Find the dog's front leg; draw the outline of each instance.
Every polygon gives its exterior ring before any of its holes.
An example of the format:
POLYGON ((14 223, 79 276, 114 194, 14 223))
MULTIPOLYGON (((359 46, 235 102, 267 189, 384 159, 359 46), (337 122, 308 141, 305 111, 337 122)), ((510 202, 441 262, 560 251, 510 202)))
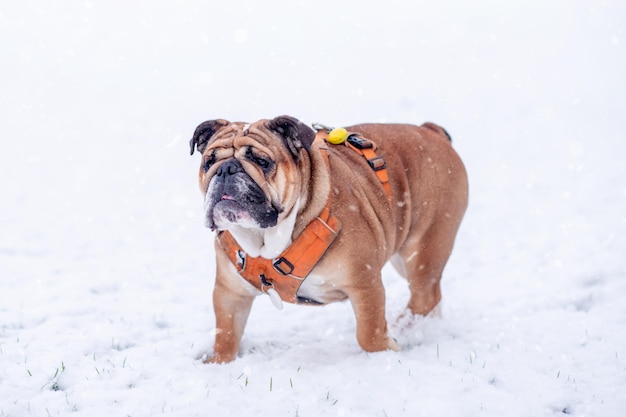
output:
POLYGON ((214 347, 212 356, 207 359, 204 363, 222 363, 229 362, 235 359, 238 353, 241 339, 251 308, 254 299, 254 295, 238 292, 224 281, 229 278, 224 278, 220 273, 218 267, 218 273, 213 294, 213 301, 216 318, 216 331, 214 347))
POLYGON ((387 331, 387 323, 385 317, 385 294, 383 285, 379 278, 379 285, 367 286, 350 289, 348 296, 351 302, 356 316, 357 338, 358 342, 362 349, 368 352, 374 352, 388 350, 400 351, 401 349, 394 339, 389 337, 387 331))

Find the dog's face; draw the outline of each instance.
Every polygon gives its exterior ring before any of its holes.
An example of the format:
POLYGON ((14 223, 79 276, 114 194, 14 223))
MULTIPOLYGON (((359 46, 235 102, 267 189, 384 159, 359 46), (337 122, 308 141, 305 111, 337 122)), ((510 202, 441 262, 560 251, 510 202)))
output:
POLYGON ((302 153, 308 151, 315 136, 313 130, 290 116, 281 116, 271 120, 261 120, 250 125, 238 122, 232 123, 222 119, 206 121, 198 126, 190 142, 191 154, 197 149, 202 155, 199 176, 200 187, 205 196, 205 225, 213 230, 225 230, 235 226, 252 229, 262 229, 275 226, 282 220, 281 213, 290 211, 300 194, 301 181, 298 166, 302 153))

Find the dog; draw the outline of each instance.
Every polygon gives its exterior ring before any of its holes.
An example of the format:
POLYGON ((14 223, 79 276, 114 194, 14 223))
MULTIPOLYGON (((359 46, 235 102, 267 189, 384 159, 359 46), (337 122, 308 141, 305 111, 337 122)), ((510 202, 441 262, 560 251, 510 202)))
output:
POLYGON ((385 293, 381 278, 381 269, 388 260, 408 282, 410 294, 406 312, 412 315, 429 315, 441 301, 440 281, 468 203, 468 182, 465 167, 452 146, 449 134, 436 124, 363 124, 336 129, 318 125, 315 130, 294 117, 281 116, 252 123, 232 122, 221 119, 205 121, 197 127, 190 142, 191 154, 196 150, 202 155, 198 182, 204 198, 205 225, 217 233, 215 245, 217 271, 213 299, 216 321, 216 333, 213 351, 205 363, 228 363, 237 357, 241 340, 253 301, 257 295, 266 294, 279 309, 283 302, 312 305, 319 305, 349 299, 356 317, 356 338, 362 349, 368 352, 400 349, 396 341, 389 336, 385 316, 385 293))

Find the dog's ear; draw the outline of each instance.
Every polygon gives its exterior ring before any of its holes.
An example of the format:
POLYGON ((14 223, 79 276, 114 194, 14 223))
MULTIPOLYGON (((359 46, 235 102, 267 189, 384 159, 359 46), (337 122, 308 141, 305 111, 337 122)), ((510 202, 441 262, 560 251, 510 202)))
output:
POLYGON ((267 127, 281 136, 286 146, 290 151, 295 160, 297 160, 299 155, 300 149, 310 150, 311 146, 316 135, 313 129, 291 116, 283 115, 284 116, 279 116, 267 122, 267 127))
POLYGON ((189 143, 190 145, 190 155, 193 155, 196 148, 201 153, 203 153, 209 141, 214 134, 221 128, 231 123, 223 119, 216 119, 203 122, 197 127, 192 138, 189 143))

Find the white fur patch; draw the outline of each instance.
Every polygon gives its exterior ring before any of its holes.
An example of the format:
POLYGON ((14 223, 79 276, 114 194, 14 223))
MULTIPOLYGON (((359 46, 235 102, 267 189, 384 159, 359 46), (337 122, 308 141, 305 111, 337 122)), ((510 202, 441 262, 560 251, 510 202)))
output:
POLYGON ((256 228, 245 228, 238 225, 234 225, 228 229, 235 239, 246 253, 252 257, 256 257, 260 256, 267 259, 273 259, 277 257, 292 243, 291 237, 294 227, 300 202, 299 199, 294 205, 290 214, 276 226, 262 229, 256 228))
POLYGON ((259 229, 245 228, 238 225, 233 225, 228 228, 229 231, 244 251, 247 254, 252 257, 256 257, 260 256, 260 251, 263 246, 263 230, 259 229))
POLYGON ((319 275, 310 274, 302 283, 298 291, 299 296, 313 300, 319 301, 323 301, 325 298, 325 291, 323 290, 323 286, 326 281, 324 277, 319 275))

